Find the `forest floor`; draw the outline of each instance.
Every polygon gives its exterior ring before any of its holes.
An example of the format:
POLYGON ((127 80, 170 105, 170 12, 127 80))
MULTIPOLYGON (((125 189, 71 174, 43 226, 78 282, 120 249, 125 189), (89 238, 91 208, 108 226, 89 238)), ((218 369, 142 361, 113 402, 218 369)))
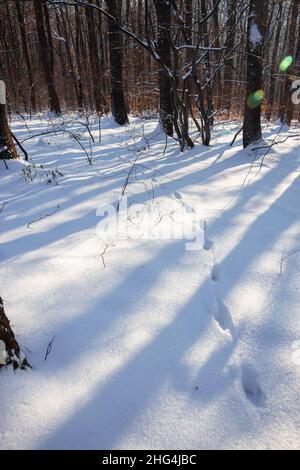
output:
POLYGON ((18 340, 33 368, 25 372, 2 369, 0 373, 0 448, 19 449, 123 449, 300 448, 300 203, 300 131, 280 129, 277 123, 264 126, 264 142, 286 141, 269 149, 242 149, 240 135, 232 148, 230 144, 240 122, 219 123, 214 129, 211 147, 199 145, 181 154, 176 142, 163 136, 155 120, 131 119, 130 125, 120 129, 110 118, 102 118, 100 143, 98 121, 89 120, 94 143, 81 118, 69 117, 51 120, 41 117, 12 120, 13 131, 23 143, 33 162, 0 162, 0 261, 1 295, 18 340), (120 215, 127 199, 129 211, 116 227, 113 211, 123 194, 120 215), (186 239, 197 233, 197 244, 186 239), (55 129, 50 135, 34 136, 55 129), (109 218, 100 217, 107 209, 109 218))

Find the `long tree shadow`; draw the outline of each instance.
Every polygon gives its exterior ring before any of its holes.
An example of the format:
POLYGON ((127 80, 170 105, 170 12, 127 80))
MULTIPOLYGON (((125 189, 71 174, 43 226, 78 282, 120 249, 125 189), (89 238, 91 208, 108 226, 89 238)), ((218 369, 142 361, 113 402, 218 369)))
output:
MULTIPOLYGON (((1 260, 6 261, 13 257, 20 255, 26 252, 27 245, 31 247, 31 251, 36 250, 81 231, 91 229, 97 225, 96 208, 95 206, 94 211, 90 211, 89 213, 73 219, 56 225, 41 236, 41 234, 30 231, 16 239, 2 243, 1 254, 1 260)), ((116 179, 113 171, 110 177, 113 181, 112 183, 96 185, 91 189, 84 192, 84 194, 77 195, 71 193, 67 201, 64 193, 54 192, 55 200, 62 200, 60 212, 71 208, 84 201, 113 191, 120 187, 120 193, 126 175, 126 171, 122 171, 122 176, 118 173, 116 179)), ((242 164, 237 157, 234 161, 228 162, 228 159, 219 163, 214 165, 214 169, 212 172, 210 167, 201 169, 190 174, 194 184, 201 184, 214 176, 218 173, 235 165, 239 166, 242 164)), ((25 211, 15 219, 8 222, 7 228, 14 229, 24 224, 24 229, 29 221, 42 215, 42 206, 38 206, 29 217, 25 211)), ((189 181, 189 176, 183 178, 172 178, 172 191, 181 190, 189 181)), ((46 189, 42 190, 39 186, 30 193, 30 200, 28 193, 24 198, 23 203, 32 209, 31 199, 34 199, 40 190, 40 196, 46 193, 46 189)), ((147 191, 142 191, 138 193, 139 203, 146 203, 151 197, 147 191)), ((186 166, 187 161, 183 158, 173 164, 178 171, 186 166)), ((170 166, 165 170, 164 163, 158 170, 166 175, 171 172, 170 166)), ((222 151, 226 151, 226 146, 222 146, 222 151)), ((13 213, 9 211, 7 215, 9 216, 13 213)), ((190 163, 195 162, 191 158, 190 163)), ((118 201, 114 201, 116 207, 118 201)), ((209 152, 213 154, 213 149, 209 152)), ((14 201, 15 206, 18 201, 14 201)), ((3 215, 5 220, 5 212, 3 215)))
MULTIPOLYGON (((103 448, 115 446, 136 417, 145 410, 146 404, 152 399, 166 381, 171 380, 175 385, 177 381, 183 384, 181 379, 184 375, 180 362, 186 350, 204 334, 213 319, 202 309, 203 299, 208 291, 210 280, 206 279, 197 290, 187 304, 182 307, 171 324, 161 329, 159 333, 153 340, 140 350, 114 375, 98 390, 94 390, 92 398, 60 427, 55 431, 55 435, 47 437, 40 447, 55 448, 73 448, 80 447, 86 440, 86 432, 92 433, 88 446, 92 448, 103 448), (147 376, 143 373, 147 369, 147 376), (68 434, 71 428, 73 433, 68 434)), ((240 242, 227 256, 226 263, 236 263, 236 257, 243 253, 243 260, 227 288, 222 290, 225 296, 235 284, 242 273, 260 254, 270 248, 275 241, 279 233, 288 228, 294 219, 290 215, 276 220, 276 225, 263 242, 260 237, 261 230, 266 226, 270 226, 270 222, 274 220, 273 208, 269 207, 249 228, 240 242), (256 239, 256 250, 247 250, 248 243, 256 239)), ((209 375, 212 366, 216 369, 212 372, 220 378, 224 368, 235 347, 235 340, 222 351, 225 346, 221 346, 219 351, 215 351, 210 359, 199 372, 197 383, 200 387, 209 375)), ((283 202, 290 197, 297 188, 298 178, 292 184, 280 197, 283 202)), ((224 386, 228 386, 227 380, 221 378, 218 385, 215 389, 215 393, 221 393, 224 386)), ((200 399, 206 401, 212 399, 214 393, 210 394, 204 390, 200 399)), ((232 314, 234 322, 234 312, 232 314)))
MULTIPOLYGON (((191 299, 177 313, 172 323, 162 328, 154 339, 141 349, 114 375, 101 387, 93 391, 92 397, 59 427, 55 431, 55 435, 48 436, 40 446, 44 448, 81 448, 84 441, 91 448, 110 448, 116 445, 118 441, 166 381, 170 380, 176 386, 182 385, 183 370, 181 360, 186 350, 202 336, 213 320, 201 306, 211 281, 207 278, 198 288, 191 299), (143 372, 147 370, 147 377, 143 372), (142 375, 144 380, 139 379, 142 375)), ((288 213, 281 217, 276 217, 276 204, 288 202, 297 190, 298 176, 274 203, 260 215, 245 232, 241 240, 224 259, 221 264, 236 265, 236 271, 231 273, 231 279, 222 287, 222 295, 227 296, 242 274, 260 254, 269 249, 275 242, 278 235, 293 223, 294 217, 288 213), (268 227, 268 236, 262 240, 260 234, 268 227), (249 246, 256 248, 249 251, 249 246)), ((220 216, 218 220, 210 225, 209 230, 213 236, 221 237, 228 219, 234 220, 238 213, 256 193, 257 187, 262 183, 258 181, 245 189, 236 204, 220 216)), ((151 281, 137 286, 137 290, 146 294, 157 277, 167 265, 172 267, 172 261, 182 256, 183 243, 179 243, 161 251, 159 255, 160 263, 156 264, 158 260, 153 260, 154 275, 151 281)), ((210 373, 210 364, 215 367, 215 375, 221 374, 235 347, 235 342, 231 341, 225 348, 222 344, 199 371, 198 380, 203 383, 210 373)), ((65 338, 73 328, 82 330, 84 344, 88 345, 96 334, 85 329, 86 316, 82 316, 64 325, 57 335, 65 338)), ((125 297, 128 286, 136 281, 136 271, 132 271, 123 281, 124 297, 118 316, 133 302, 131 298, 125 297)), ((278 172, 279 166, 267 173, 264 177, 266 187, 270 183, 278 185, 286 174, 278 172)), ((67 353, 62 367, 72 363, 73 356, 67 353)), ((102 306, 106 309, 111 298, 111 292, 106 299, 101 300, 102 306)), ((228 381, 221 382, 215 393, 220 393, 228 381)), ((105 329, 111 321, 115 321, 116 316, 109 317, 107 313, 107 325, 103 324, 105 329)), ((92 324, 98 314, 98 310, 88 317, 92 324)), ((212 398, 204 391, 202 395, 204 402, 212 398)), ((298 163, 294 163, 287 171, 298 168, 298 163)), ((68 233, 75 229, 72 220, 68 233)), ((86 227, 87 220, 83 220, 82 226, 86 227)), ((231 313, 234 321, 234 312, 231 313)), ((145 192, 144 197, 149 197, 145 192)))

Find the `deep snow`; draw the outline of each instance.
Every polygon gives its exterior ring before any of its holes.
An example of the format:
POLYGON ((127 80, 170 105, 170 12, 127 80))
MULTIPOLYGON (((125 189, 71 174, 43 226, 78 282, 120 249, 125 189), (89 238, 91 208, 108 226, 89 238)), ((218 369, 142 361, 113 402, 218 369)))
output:
MULTIPOLYGON (((129 127, 119 128, 108 118, 102 119, 100 144, 96 119, 92 124, 94 144, 78 118, 68 116, 63 121, 38 117, 26 120, 30 133, 21 119, 13 120, 13 129, 19 139, 63 127, 74 133, 93 160, 90 166, 81 145, 69 134, 46 135, 27 140, 24 144, 37 169, 35 178, 31 181, 23 163, 8 161, 9 171, 0 160, 0 249, 1 295, 5 301, 5 308, 22 347, 33 367, 32 371, 14 373, 9 369, 0 371, 0 448, 18 449, 189 448, 300 448, 299 386, 300 382, 300 233, 300 168, 299 137, 295 136, 276 146, 260 161, 265 150, 242 150, 240 137, 232 148, 229 144, 239 126, 238 122, 220 123, 215 127, 211 148, 200 145, 182 154, 173 140, 167 146, 155 120, 132 119, 129 127), (104 241, 95 230, 100 219, 95 210, 110 202, 117 206, 125 180, 134 160, 135 164, 125 194, 131 204, 131 223, 140 228, 147 209, 155 204, 161 216, 155 221, 166 229, 177 222, 176 215, 181 208, 201 207, 202 249, 187 251, 185 239, 158 240, 140 236, 133 240, 117 239, 111 231, 104 241), (51 352, 44 361, 47 346, 54 336, 51 352)), ((297 133, 297 128, 277 134, 279 127, 274 124, 265 127, 264 135, 268 142, 297 133)))

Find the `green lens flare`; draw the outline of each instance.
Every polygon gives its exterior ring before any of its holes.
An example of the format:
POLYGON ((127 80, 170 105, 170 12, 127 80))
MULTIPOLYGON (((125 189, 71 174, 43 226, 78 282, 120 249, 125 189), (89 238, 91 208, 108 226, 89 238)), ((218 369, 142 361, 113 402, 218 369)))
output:
POLYGON ((279 66, 279 68, 281 72, 285 72, 292 64, 293 62, 293 57, 291 56, 286 56, 281 62, 279 66))
POLYGON ((247 104, 249 108, 254 108, 258 107, 261 103, 264 97, 264 91, 260 89, 249 95, 249 96, 247 100, 247 104))

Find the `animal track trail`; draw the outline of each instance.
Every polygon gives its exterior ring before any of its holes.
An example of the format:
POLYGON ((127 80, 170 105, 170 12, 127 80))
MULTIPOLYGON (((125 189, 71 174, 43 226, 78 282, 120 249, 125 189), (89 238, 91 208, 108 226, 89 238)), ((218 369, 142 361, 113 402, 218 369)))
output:
POLYGON ((246 396, 250 402, 256 406, 260 407, 264 405, 266 398, 266 396, 261 387, 261 386, 258 374, 254 367, 250 366, 251 365, 244 364, 241 369, 242 375, 241 380, 244 391, 246 396))
MULTIPOLYGON (((211 310, 215 320, 223 331, 228 331, 233 341, 236 339, 235 328, 230 310, 219 294, 218 289, 218 282, 220 279, 221 270, 218 262, 216 262, 215 255, 213 248, 213 243, 208 236, 207 231, 207 222, 204 220, 203 228, 204 236, 203 249, 210 253, 211 263, 210 261, 211 270, 210 277, 216 303, 214 307, 211 310)), ((252 365, 244 364, 241 368, 241 383, 244 392, 248 400, 256 407, 262 407, 265 405, 266 395, 263 390, 260 383, 259 374, 252 365)))
POLYGON ((221 298, 218 292, 217 284, 220 279, 220 274, 221 272, 219 264, 216 261, 214 252, 213 247, 213 243, 208 236, 207 231, 207 223, 205 220, 203 226, 204 236, 204 240, 203 249, 211 253, 211 271, 210 276, 214 293, 216 304, 213 310, 213 315, 215 320, 223 331, 228 331, 233 340, 235 336, 235 329, 230 310, 226 304, 221 298))

